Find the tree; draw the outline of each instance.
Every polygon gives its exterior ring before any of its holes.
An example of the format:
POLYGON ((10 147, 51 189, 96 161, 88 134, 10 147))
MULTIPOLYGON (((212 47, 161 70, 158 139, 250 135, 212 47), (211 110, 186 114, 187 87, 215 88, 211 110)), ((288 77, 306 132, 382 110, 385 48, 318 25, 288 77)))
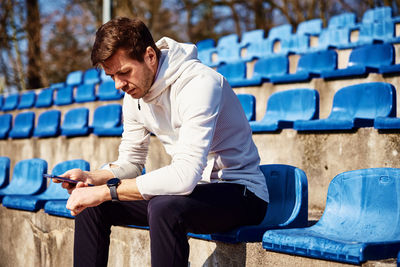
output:
POLYGON ((42 87, 41 74, 42 74, 41 65, 41 27, 39 11, 39 7, 38 0, 26 0, 27 18, 26 26, 26 30, 28 42, 28 50, 27 57, 28 55, 27 78, 27 88, 33 89, 42 87))

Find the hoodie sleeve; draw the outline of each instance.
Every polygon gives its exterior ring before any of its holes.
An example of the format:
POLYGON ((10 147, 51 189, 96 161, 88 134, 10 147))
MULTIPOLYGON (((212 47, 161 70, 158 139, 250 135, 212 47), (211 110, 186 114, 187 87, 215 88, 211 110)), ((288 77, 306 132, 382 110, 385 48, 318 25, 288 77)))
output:
POLYGON ((112 172, 114 176, 121 179, 134 178, 138 176, 142 173, 146 159, 149 144, 150 134, 143 126, 141 123, 134 119, 135 117, 132 112, 137 106, 135 101, 126 95, 124 99, 123 109, 124 129, 119 147, 119 156, 117 161, 104 165, 103 169, 106 169, 112 172), (117 167, 110 168, 110 164, 116 165, 117 167))
POLYGON ((209 152, 220 107, 222 92, 222 76, 211 70, 201 74, 196 74, 191 77, 187 77, 183 83, 185 84, 179 91, 176 97, 175 105, 171 107, 179 114, 182 122, 179 131, 179 137, 172 156, 172 161, 170 165, 164 167, 141 176, 137 177, 137 184, 140 192, 145 199, 149 199, 154 196, 159 195, 186 195, 191 193, 196 185, 201 180, 203 172, 207 164, 207 156, 209 152))

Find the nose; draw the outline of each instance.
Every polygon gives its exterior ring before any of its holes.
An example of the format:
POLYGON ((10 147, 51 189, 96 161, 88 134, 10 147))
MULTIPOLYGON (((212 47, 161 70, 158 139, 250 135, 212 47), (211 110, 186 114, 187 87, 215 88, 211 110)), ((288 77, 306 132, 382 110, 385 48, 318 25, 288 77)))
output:
POLYGON ((115 76, 114 77, 115 85, 116 89, 121 90, 124 88, 127 83, 125 82, 127 81, 121 80, 117 75, 115 76))

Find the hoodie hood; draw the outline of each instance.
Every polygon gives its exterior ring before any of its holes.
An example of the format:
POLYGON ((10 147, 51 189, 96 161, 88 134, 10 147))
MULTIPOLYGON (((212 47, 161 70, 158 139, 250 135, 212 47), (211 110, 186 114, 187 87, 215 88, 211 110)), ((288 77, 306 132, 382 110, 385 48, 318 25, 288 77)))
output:
POLYGON ((161 50, 162 54, 159 61, 158 71, 157 72, 155 81, 147 94, 143 97, 143 101, 147 103, 155 103, 159 95, 165 91, 168 87, 178 79, 184 70, 194 63, 199 61, 197 58, 197 49, 195 45, 191 44, 179 43, 167 37, 164 37, 156 43, 157 47, 161 50))

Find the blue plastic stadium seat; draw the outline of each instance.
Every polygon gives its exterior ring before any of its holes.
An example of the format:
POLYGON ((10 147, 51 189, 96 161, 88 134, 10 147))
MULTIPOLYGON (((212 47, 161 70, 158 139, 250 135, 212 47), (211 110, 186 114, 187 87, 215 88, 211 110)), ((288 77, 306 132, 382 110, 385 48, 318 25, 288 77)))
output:
POLYGON ((205 39, 203 40, 202 40, 197 43, 196 44, 198 51, 198 57, 201 62, 209 66, 213 65, 213 60, 212 56, 215 52, 216 53, 215 41, 212 39, 205 39))
POLYGON ((256 105, 256 100, 254 95, 248 94, 237 94, 237 96, 245 113, 246 117, 248 121, 254 121, 255 119, 256 113, 255 109, 256 105))
POLYGON ((397 118, 389 117, 376 117, 374 121, 374 128, 378 129, 379 130, 396 130, 400 129, 400 118, 396 117, 397 118))
POLYGON ((54 137, 59 135, 60 133, 60 124, 61 112, 58 110, 47 110, 39 115, 38 120, 38 122, 34 130, 34 136, 42 138, 47 137, 54 137))
POLYGON ((331 112, 328 118, 309 121, 296 121, 293 128, 299 131, 315 131, 338 130, 351 130, 363 127, 372 127, 374 124, 374 119, 378 117, 395 117, 396 113, 396 92, 394 86, 390 84, 381 82, 372 82, 370 83, 365 83, 348 86, 341 89, 335 93, 331 112))
POLYGON ((225 77, 228 81, 231 86, 234 87, 248 86, 253 85, 252 83, 246 80, 246 62, 242 61, 235 61, 237 62, 223 63, 221 64, 217 67, 217 71, 225 77))
POLYGON ((270 81, 274 83, 284 83, 295 82, 308 81, 313 78, 316 77, 324 76, 324 73, 329 72, 337 68, 337 53, 333 50, 323 50, 321 51, 314 52, 303 54, 299 59, 297 68, 295 73, 291 74, 281 75, 274 75, 270 76, 270 81))
POLYGON ((56 95, 54 100, 54 104, 60 106, 65 105, 69 105, 73 103, 74 102, 73 93, 74 88, 71 86, 66 86, 61 88, 60 87, 57 91, 56 89, 56 95))
POLYGON ((70 218, 74 218, 75 217, 71 215, 70 210, 69 210, 66 208, 67 200, 49 200, 51 201, 47 201, 44 206, 44 211, 49 214, 62 217, 70 218))
POLYGON ((237 61, 241 59, 240 52, 241 51, 239 41, 239 37, 235 34, 228 34, 230 35, 223 36, 219 39, 216 47, 217 57, 217 62, 212 65, 216 66, 219 64, 237 61))
POLYGON ((292 35, 293 29, 291 24, 281 24, 283 25, 276 26, 274 27, 269 30, 267 38, 271 40, 280 39, 284 36, 292 35))
POLYGON ((392 18, 392 8, 388 6, 384 6, 386 7, 378 7, 370 9, 364 12, 362 19, 362 23, 372 23, 381 21, 386 20, 391 20, 392 18))
POLYGON ((122 113, 122 109, 120 104, 111 104, 107 105, 101 106, 95 109, 94 113, 92 126, 94 134, 98 136, 121 136, 123 131, 122 120, 121 121, 122 113))
POLYGON ((76 136, 84 136, 89 134, 90 132, 88 125, 88 121, 89 111, 87 108, 83 107, 79 108, 75 108, 70 110, 66 112, 64 116, 64 120, 61 127, 61 135, 71 137, 76 136))
POLYGON ((38 93, 37 98, 35 105, 35 107, 40 108, 49 107, 53 105, 53 99, 54 89, 50 88, 47 88, 42 90, 40 91, 42 92, 38 93))
MULTIPOLYGON (((50 179, 49 184, 46 190, 42 193, 37 195, 28 196, 12 195, 4 197, 2 202, 3 206, 10 208, 32 211, 37 211, 40 209, 42 209, 47 201, 56 200, 67 200, 69 197, 67 190, 62 188, 61 184, 55 183, 50 179)), ((70 169, 79 168, 86 171, 90 170, 89 163, 80 159, 76 160, 71 160, 62 162, 56 165, 53 169, 52 174, 56 175, 60 175, 70 169)))
POLYGON ((330 29, 340 28, 353 27, 356 25, 356 17, 355 13, 349 12, 345 13, 343 13, 333 16, 329 19, 327 28, 330 29))
POLYGON ((300 23, 299 24, 296 33, 298 35, 318 35, 321 33, 323 25, 322 27, 322 25, 323 23, 321 19, 317 18, 318 19, 312 19, 304 21, 300 23))
POLYGON ((342 69, 338 69, 325 72, 320 76, 327 79, 358 76, 362 75, 366 75, 371 72, 379 72, 379 68, 383 66, 388 66, 393 64, 394 60, 394 50, 392 44, 373 44, 354 48, 350 53, 349 62, 347 68, 342 69))
POLYGON ((75 102, 80 103, 93 101, 97 100, 97 98, 95 90, 95 84, 82 84, 77 87, 76 92, 75 98, 75 102))
POLYGON ((9 133, 9 137, 12 138, 29 138, 32 136, 34 128, 35 120, 35 113, 30 111, 26 112, 20 113, 16 115, 14 120, 14 124, 10 132, 9 133))
POLYGON ((14 167, 13 172, 12 178, 8 186, 4 188, 0 189, 0 200, 2 200, 5 195, 34 195, 42 193, 46 188, 47 182, 45 178, 43 178, 43 174, 47 172, 47 163, 44 159, 35 158, 33 159, 28 159, 19 161, 14 167))
POLYGON ((12 126, 12 115, 7 113, 5 114, 1 114, 0 117, 0 139, 4 139, 8 138, 8 135, 10 130, 12 126))
POLYGON ((107 75, 106 74, 104 70, 102 68, 100 71, 100 78, 101 82, 112 81, 113 81, 111 77, 107 75))
POLYGON ((113 80, 109 80, 111 81, 106 81, 101 83, 98 90, 97 95, 98 99, 103 101, 112 100, 118 100, 122 98, 124 94, 119 90, 115 88, 115 84, 113 80))
POLYGON ((3 111, 11 111, 16 109, 18 105, 19 101, 19 94, 17 93, 12 93, 14 94, 10 94, 6 96, 5 95, 4 102, 2 108, 3 111))
POLYGON ((259 57, 264 53, 261 51, 257 51, 257 49, 262 49, 261 44, 262 43, 264 39, 265 31, 262 29, 255 29, 257 30, 248 31, 243 33, 242 36, 240 43, 240 49, 246 49, 243 51, 245 51, 244 55, 240 54, 242 59, 248 61, 259 57))
POLYGON ((317 119, 319 115, 319 95, 317 91, 313 89, 293 89, 291 90, 287 90, 274 93, 270 96, 267 103, 266 112, 261 121, 251 121, 250 124, 253 133, 258 132, 266 132, 275 131, 286 128, 292 128, 295 120, 310 120, 317 119))
POLYGON ((28 109, 33 107, 35 103, 36 99, 36 93, 32 91, 28 92, 26 92, 22 94, 21 94, 19 103, 17 107, 19 109, 28 109))
POLYGON ((54 83, 50 84, 50 88, 54 90, 54 89, 56 90, 64 87, 67 85, 63 82, 58 82, 60 83, 54 83))
POLYGON ((358 25, 357 27, 359 34, 358 40, 353 43, 357 46, 367 44, 378 43, 382 43, 398 42, 399 38, 396 37, 395 28, 395 22, 388 20, 383 21, 372 23, 363 23, 358 25))
POLYGON ((66 85, 69 86, 76 86, 81 84, 83 80, 83 72, 81 71, 73 71, 68 74, 66 80, 66 85))
POLYGON ((284 55, 293 54, 297 54, 304 53, 308 51, 310 47, 309 42, 309 37, 305 35, 295 34, 293 34, 281 39, 281 47, 279 51, 276 51, 273 53, 278 54, 286 54, 284 55))
POLYGON ((266 179, 270 200, 267 211, 263 221, 260 225, 244 226, 227 233, 203 234, 196 234, 190 233, 187 235, 208 240, 216 240, 230 243, 247 242, 261 242, 264 231, 268 229, 277 229, 299 227, 303 227, 307 226, 308 220, 308 186, 306 174, 301 169, 287 165, 261 165, 260 168, 266 179))
POLYGON ((342 49, 353 48, 355 45, 351 43, 350 39, 351 33, 351 29, 347 27, 343 28, 327 28, 322 30, 320 35, 319 35, 317 48, 313 48, 311 49, 321 50, 333 48, 338 49, 342 49))
POLYGON ((269 81, 270 78, 274 76, 283 76, 288 74, 289 68, 289 61, 287 55, 279 55, 263 58, 261 58, 256 61, 254 65, 254 69, 252 77, 247 78, 246 82, 250 85, 260 85, 264 82, 269 81))
POLYGON ((83 77, 83 84, 96 84, 100 83, 100 71, 97 69, 96 68, 92 68, 85 71, 83 77))
POLYGON ((372 168, 345 172, 336 176, 329 185, 325 210, 320 220, 313 226, 301 229, 267 230, 263 237, 263 248, 272 251, 355 264, 360 264, 369 260, 377 260, 396 257, 400 247, 400 223, 398 219, 400 215, 400 169, 384 168, 372 168))
POLYGON ((5 188, 9 183, 9 179, 10 163, 10 159, 7 157, 0 157, 0 189, 5 188))
POLYGON ((2 108, 4 100, 4 95, 2 94, 0 94, 0 110, 2 110, 2 108))

